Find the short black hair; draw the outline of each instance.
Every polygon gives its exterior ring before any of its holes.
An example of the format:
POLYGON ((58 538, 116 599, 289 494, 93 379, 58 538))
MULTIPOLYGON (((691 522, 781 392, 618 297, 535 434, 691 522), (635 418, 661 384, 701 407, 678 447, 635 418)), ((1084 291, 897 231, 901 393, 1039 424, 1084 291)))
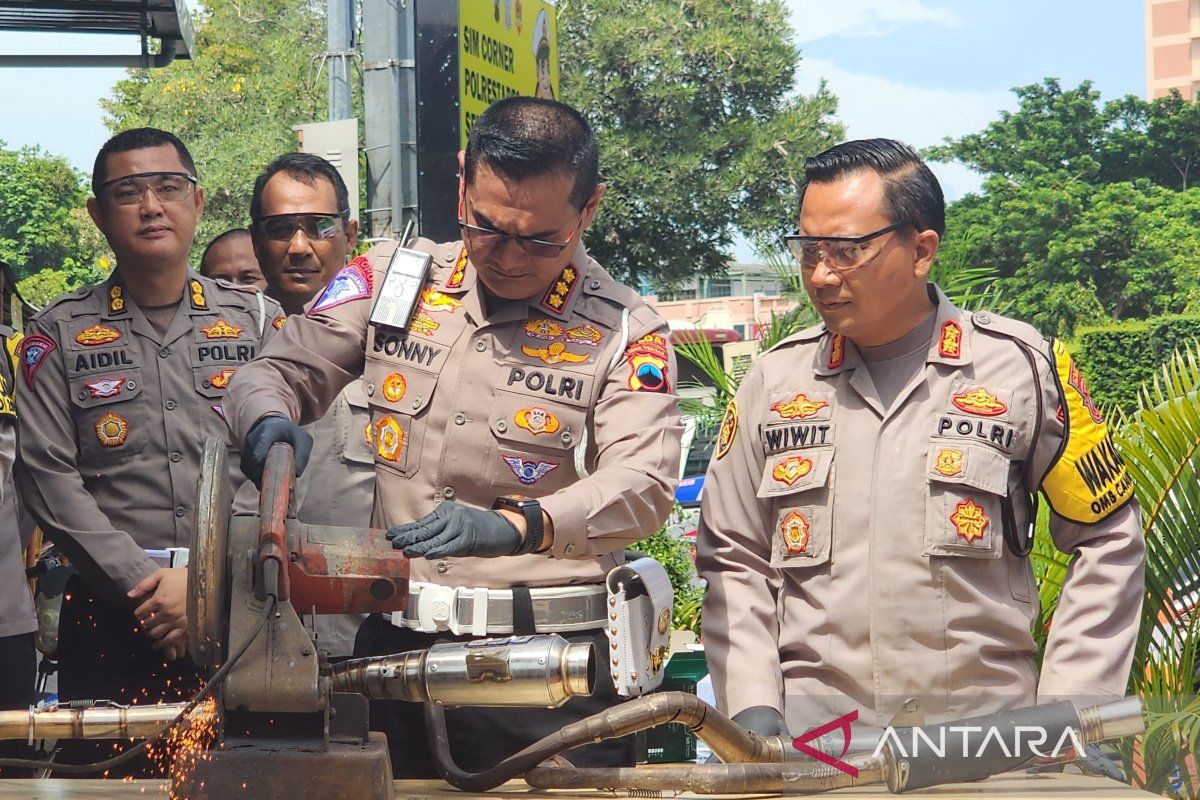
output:
POLYGON ((101 148, 96 157, 93 168, 91 183, 93 194, 98 196, 99 187, 108 179, 108 166, 107 161, 110 155, 122 152, 169 145, 174 147, 182 164, 194 178, 198 176, 194 160, 184 143, 172 133, 154 128, 144 127, 125 130, 111 137, 101 148))
POLYGON ((934 230, 942 238, 945 232, 945 204, 943 192, 937 179, 915 149, 900 141, 882 138, 845 141, 804 161, 804 186, 801 190, 801 206, 807 184, 830 182, 863 170, 871 170, 883 177, 886 212, 893 222, 909 221, 919 230, 934 230))
POLYGON ((219 243, 225 240, 241 236, 251 236, 251 232, 246 228, 234 228, 223 232, 214 238, 208 243, 203 252, 199 264, 199 271, 201 275, 208 276, 208 272, 206 272, 206 260, 211 250, 219 243))
POLYGON ((514 96, 495 102, 474 123, 469 134, 464 161, 464 181, 472 185, 477 167, 485 166, 502 176, 514 180, 538 177, 560 171, 572 177, 574 182, 570 197, 572 204, 582 209, 599 184, 599 146, 591 127, 578 111, 559 101, 537 97, 514 96))
POLYGON ((266 185, 272 177, 281 172, 313 187, 321 177, 328 180, 334 188, 338 212, 348 214, 350 210, 348 190, 344 181, 334 165, 325 159, 312 153, 296 152, 289 152, 275 158, 255 180, 250 207, 250 216, 253 221, 261 217, 262 195, 266 185))

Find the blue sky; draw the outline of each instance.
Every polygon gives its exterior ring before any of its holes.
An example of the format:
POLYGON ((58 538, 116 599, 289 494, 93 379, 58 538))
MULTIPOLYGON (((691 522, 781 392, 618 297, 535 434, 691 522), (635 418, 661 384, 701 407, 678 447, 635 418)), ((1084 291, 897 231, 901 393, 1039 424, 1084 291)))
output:
MULTIPOLYGON (((1143 3, 1136 0, 888 0, 787 0, 803 59, 797 82, 798 90, 811 93, 823 77, 840 101, 839 115, 850 137, 889 136, 923 147, 982 128, 1001 111, 1017 106, 1010 89, 1055 75, 1070 87, 1090 78, 1106 99, 1145 92, 1143 3)), ((89 172, 96 151, 108 135, 99 101, 125 73, 117 69, 6 70, 0 71, 0 139, 10 146, 35 145, 65 156, 77 167, 89 172)), ((137 53, 136 37, 0 34, 0 53, 58 52, 137 53)), ((957 164, 934 166, 950 200, 978 187, 979 178, 957 164)), ((746 257, 745 246, 739 245, 737 257, 746 257)))

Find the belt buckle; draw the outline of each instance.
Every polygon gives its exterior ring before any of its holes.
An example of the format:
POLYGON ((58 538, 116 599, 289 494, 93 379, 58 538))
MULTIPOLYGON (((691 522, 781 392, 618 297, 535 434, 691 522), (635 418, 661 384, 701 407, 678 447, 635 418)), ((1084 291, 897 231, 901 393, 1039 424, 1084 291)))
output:
POLYGON ((428 584, 423 587, 418 599, 417 620, 418 624, 416 630, 425 633, 433 633, 448 630, 457 633, 458 624, 457 611, 458 587, 453 587, 434 584, 428 584))

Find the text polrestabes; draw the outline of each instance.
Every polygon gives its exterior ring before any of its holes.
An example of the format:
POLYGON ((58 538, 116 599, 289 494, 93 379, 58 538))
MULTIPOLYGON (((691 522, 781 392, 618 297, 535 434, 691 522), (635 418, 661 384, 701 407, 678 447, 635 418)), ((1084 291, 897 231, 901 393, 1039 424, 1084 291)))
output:
POLYGON ((506 385, 523 384, 529 391, 543 393, 550 396, 570 398, 581 401, 586 385, 585 379, 557 375, 552 372, 520 367, 511 367, 506 385))
POLYGON ((257 350, 254 345, 246 344, 208 344, 197 347, 197 357, 200 362, 211 361, 233 361, 244 362, 249 361, 256 356, 257 350))
POLYGON ((953 436, 962 438, 977 439, 984 441, 1006 450, 1011 450, 1015 436, 1015 430, 1014 426, 998 423, 987 423, 981 420, 942 416, 939 420, 937 426, 937 436, 953 436))
POLYGON ((110 351, 81 354, 76 357, 75 372, 103 369, 115 366, 135 366, 128 352, 123 350, 110 351))
POLYGON ((401 336, 392 334, 382 335, 377 334, 374 341, 373 352, 397 357, 414 364, 426 366, 432 366, 434 359, 442 352, 442 348, 414 341, 405 336, 401 336))
POLYGON ((768 455, 785 450, 798 447, 832 444, 832 438, 829 433, 833 425, 826 423, 809 423, 784 426, 775 426, 766 428, 763 433, 768 455))

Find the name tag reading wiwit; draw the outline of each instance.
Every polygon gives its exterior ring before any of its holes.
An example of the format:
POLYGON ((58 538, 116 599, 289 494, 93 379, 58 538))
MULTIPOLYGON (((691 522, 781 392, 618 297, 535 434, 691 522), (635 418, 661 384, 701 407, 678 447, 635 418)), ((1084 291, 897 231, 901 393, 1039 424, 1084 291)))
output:
POLYGON ((387 271, 370 316, 370 323, 400 329, 407 329, 432 261, 430 254, 405 248, 397 248, 390 260, 387 271))

